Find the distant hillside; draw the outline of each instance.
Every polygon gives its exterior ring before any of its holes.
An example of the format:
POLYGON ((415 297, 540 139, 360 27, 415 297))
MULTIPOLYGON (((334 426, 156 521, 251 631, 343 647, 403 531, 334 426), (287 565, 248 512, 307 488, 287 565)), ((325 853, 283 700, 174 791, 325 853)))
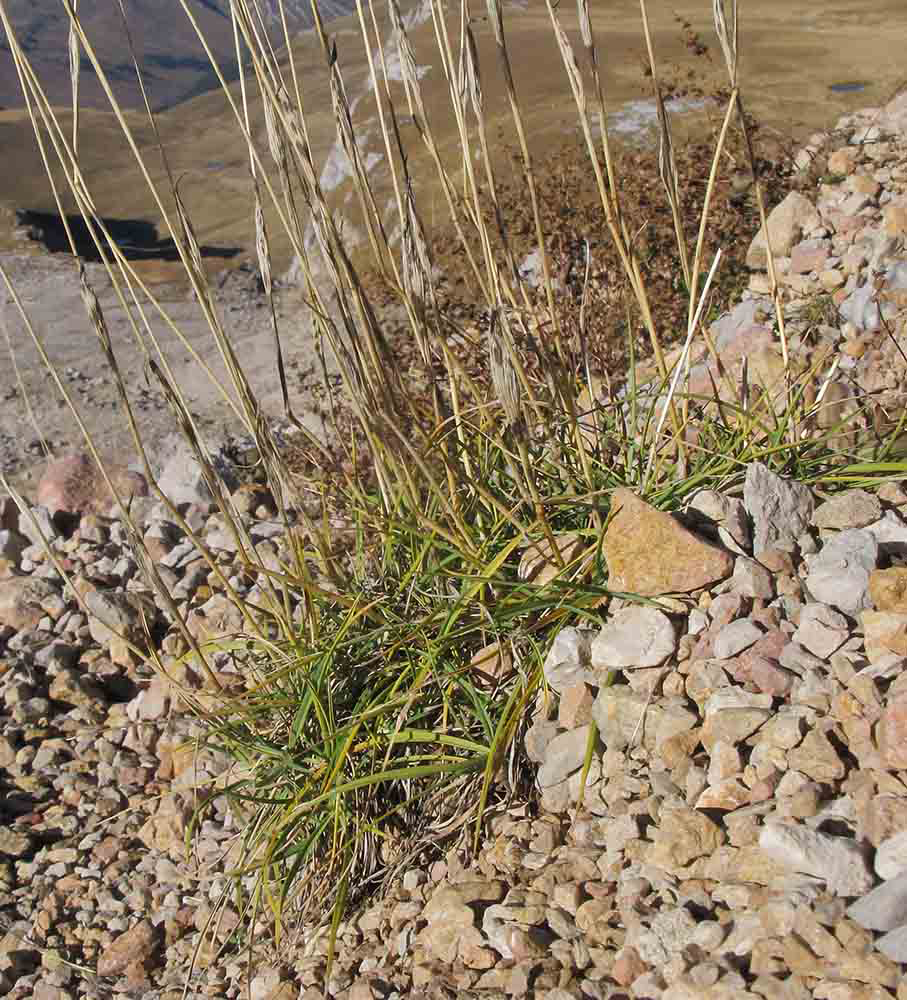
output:
MULTIPOLYGON (((179 0, 123 0, 137 55, 154 108, 168 107, 215 87, 217 82, 206 55, 179 0)), ((5 0, 10 19, 53 104, 70 102, 68 48, 69 19, 60 0, 5 0)), ((80 0, 78 16, 122 104, 126 107, 140 107, 141 97, 126 44, 117 1, 113 0, 80 0)), ((190 0, 190 9, 228 80, 236 75, 229 0, 190 0)), ((5 33, 0 26, 0 107, 15 108, 24 104, 5 33)), ((107 109, 109 104, 87 58, 82 59, 81 95, 83 106, 107 109)), ((291 34, 312 26, 312 15, 309 0, 283 0, 291 34)), ((276 44, 282 40, 278 0, 259 0, 276 44)), ((348 12, 354 7, 352 0, 322 0, 320 7, 325 21, 348 12)))

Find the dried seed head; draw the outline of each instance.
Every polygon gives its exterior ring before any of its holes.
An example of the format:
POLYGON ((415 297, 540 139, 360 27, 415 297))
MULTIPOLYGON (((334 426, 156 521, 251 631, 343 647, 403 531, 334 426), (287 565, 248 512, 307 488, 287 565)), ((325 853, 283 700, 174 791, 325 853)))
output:
POLYGON ((465 78, 464 82, 466 91, 468 91, 474 113, 479 120, 483 117, 483 98, 475 38, 471 27, 467 26, 465 34, 464 72, 465 78))
POLYGON ((112 348, 108 328, 96 294, 89 283, 83 261, 80 259, 78 264, 81 297, 89 319, 93 326, 98 337, 105 355, 110 356, 112 348))
POLYGON ((261 200, 257 183, 255 189, 255 213, 256 247, 261 277, 266 296, 270 299, 273 291, 269 247, 265 225, 261 200))
POLYGON ((487 0, 487 9, 489 18, 497 45, 502 48, 504 47, 502 11, 501 9, 500 0, 487 0))
POLYGON ((579 24, 583 42, 587 50, 592 50, 593 46, 591 23, 588 4, 588 0, 577 0, 578 16, 579 24))
POLYGON ((264 94, 263 105, 265 122, 269 148, 272 158, 280 170, 284 169, 286 161, 286 151, 279 125, 268 96, 264 94))
POLYGON ((658 167, 659 175, 671 206, 676 208, 679 204, 678 193, 678 179, 669 122, 661 91, 656 89, 656 103, 659 131, 658 167))
POLYGON ((71 86, 73 98, 73 106, 77 106, 78 100, 80 58, 80 47, 78 37, 75 28, 75 24, 71 21, 69 33, 68 46, 70 70, 71 86))
POLYGON ((502 322, 499 311, 495 310, 492 315, 487 335, 488 350, 492 381, 496 394, 505 414, 508 423, 511 427, 520 423, 522 416, 522 408, 520 403, 519 382, 513 362, 506 327, 502 322))

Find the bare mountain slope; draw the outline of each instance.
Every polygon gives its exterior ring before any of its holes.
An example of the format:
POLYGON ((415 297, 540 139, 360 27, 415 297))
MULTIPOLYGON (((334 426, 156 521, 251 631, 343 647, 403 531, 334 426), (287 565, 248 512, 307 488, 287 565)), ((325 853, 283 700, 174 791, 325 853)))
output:
MULTIPOLYGON (((136 51, 155 108, 168 107, 218 85, 203 48, 179 0, 123 0, 136 51)), ((5 5, 16 35, 33 62, 53 104, 70 102, 68 47, 69 19, 61 0, 6 0, 5 5)), ((124 107, 139 107, 142 99, 124 39, 118 0, 81 0, 78 12, 84 28, 124 107)), ((225 74, 230 78, 236 73, 229 0, 189 0, 189 7, 225 74)), ((18 108, 24 104, 6 36, 0 27, 0 107, 18 108)), ((83 57, 81 91, 86 106, 106 109, 109 105, 88 59, 83 57)), ((310 0, 284 0, 289 32, 294 33, 312 25, 310 0)), ((282 37, 278 0, 262 0, 261 8, 277 43, 282 37)), ((326 21, 352 9, 351 0, 325 0, 319 6, 326 21)))

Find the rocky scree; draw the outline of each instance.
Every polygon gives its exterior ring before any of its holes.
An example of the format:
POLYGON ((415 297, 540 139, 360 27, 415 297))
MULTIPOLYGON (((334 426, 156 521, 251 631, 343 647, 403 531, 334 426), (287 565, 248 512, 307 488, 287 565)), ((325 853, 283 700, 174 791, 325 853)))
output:
MULTIPOLYGON (((600 629, 567 627, 555 638, 544 665, 548 691, 539 699, 523 745, 538 767, 539 799, 493 817, 483 849, 469 864, 455 847, 433 865, 408 871, 387 898, 340 925, 336 963, 326 982, 326 929, 304 926, 278 957, 262 949, 248 985, 253 998, 500 997, 591 998, 906 1000, 907 986, 907 491, 897 483, 825 497, 752 464, 740 496, 701 491, 676 518, 621 490, 603 545, 611 577, 653 603, 610 602, 600 629)), ((13 998, 178 997, 194 955, 190 997, 237 997, 247 989, 234 909, 206 931, 242 821, 217 797, 188 861, 183 840, 195 790, 225 779, 228 760, 177 751, 198 730, 166 679, 153 674, 108 624, 140 646, 151 641, 174 678, 204 699, 206 678, 177 663, 184 642, 137 573, 124 530, 82 455, 52 463, 39 486, 34 518, 89 605, 84 615, 43 550, 33 526, 7 499, 0 510, 0 782, 0 991, 13 998)), ((768 220, 779 261, 794 365, 837 364, 824 396, 839 422, 854 411, 845 435, 868 429, 863 394, 872 392, 884 419, 901 405, 906 364, 896 347, 903 323, 901 236, 907 106, 902 99, 880 112, 854 117, 803 151, 802 164, 821 154, 832 172, 812 200, 801 192, 768 220), (821 288, 831 299, 821 321, 806 315, 821 288)), ((115 469, 167 584, 198 637, 231 633, 242 622, 165 508, 150 502, 140 475, 115 469)), ((783 360, 768 318, 757 236, 751 295, 712 329, 727 370, 736 375, 744 355, 768 392, 783 360)), ((246 577, 191 458, 175 454, 161 478, 238 592, 254 599, 259 582, 246 577)), ((249 483, 231 494, 263 558, 279 560, 284 542, 268 492, 249 483)), ((242 689, 244 679, 228 659, 217 663, 221 682, 242 689)))

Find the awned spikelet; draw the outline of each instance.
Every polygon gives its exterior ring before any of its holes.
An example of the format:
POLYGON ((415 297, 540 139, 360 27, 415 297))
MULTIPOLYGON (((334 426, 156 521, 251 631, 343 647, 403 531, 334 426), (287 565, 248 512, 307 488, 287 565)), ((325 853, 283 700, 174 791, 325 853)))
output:
POLYGON ((255 220, 256 250, 261 278, 266 296, 271 299, 273 292, 273 286, 270 262, 270 252, 259 188, 256 182, 254 191, 255 197, 255 220))
POLYGON ((508 328, 499 311, 495 310, 492 314, 487 334, 487 341, 490 371, 493 385, 499 402, 504 412, 509 427, 516 428, 521 424, 523 415, 520 397, 519 379, 512 358, 513 349, 508 328))

